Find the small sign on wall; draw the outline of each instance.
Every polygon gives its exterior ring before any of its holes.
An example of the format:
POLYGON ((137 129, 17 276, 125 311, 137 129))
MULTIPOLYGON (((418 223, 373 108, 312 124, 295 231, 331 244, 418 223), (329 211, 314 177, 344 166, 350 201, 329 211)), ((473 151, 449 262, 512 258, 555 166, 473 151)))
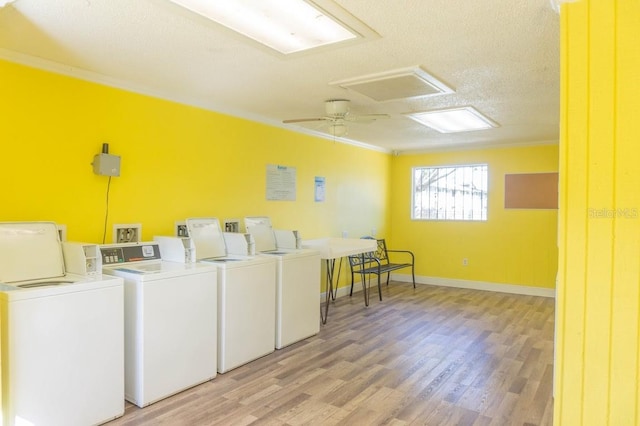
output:
POLYGON ((315 202, 324 202, 325 198, 326 182, 324 177, 320 177, 316 176, 314 182, 315 185, 314 190, 314 198, 315 202))
POLYGON ((291 201, 296 201, 296 168, 279 165, 267 165, 266 176, 266 200, 291 201))

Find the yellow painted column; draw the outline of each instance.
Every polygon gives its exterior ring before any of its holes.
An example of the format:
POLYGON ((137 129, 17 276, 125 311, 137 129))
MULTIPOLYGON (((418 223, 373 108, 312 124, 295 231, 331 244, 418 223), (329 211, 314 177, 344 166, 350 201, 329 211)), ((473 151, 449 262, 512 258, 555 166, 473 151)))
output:
POLYGON ((563 5, 561 15, 561 99, 559 257, 555 401, 554 408, 554 425, 638 425, 640 342, 640 116, 640 0, 582 0, 575 3, 563 5))

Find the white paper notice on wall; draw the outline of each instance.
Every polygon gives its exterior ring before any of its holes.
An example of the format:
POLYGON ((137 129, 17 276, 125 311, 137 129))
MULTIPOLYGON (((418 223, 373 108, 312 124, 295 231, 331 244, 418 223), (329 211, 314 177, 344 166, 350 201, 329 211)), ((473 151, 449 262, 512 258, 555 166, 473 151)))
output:
POLYGON ((267 165, 266 176, 266 200, 287 201, 296 201, 296 169, 297 168, 279 165, 267 165))
POLYGON ((325 190, 326 186, 325 178, 316 176, 314 181, 315 185, 314 192, 314 196, 315 202, 324 202, 325 200, 325 195, 326 191, 325 190))

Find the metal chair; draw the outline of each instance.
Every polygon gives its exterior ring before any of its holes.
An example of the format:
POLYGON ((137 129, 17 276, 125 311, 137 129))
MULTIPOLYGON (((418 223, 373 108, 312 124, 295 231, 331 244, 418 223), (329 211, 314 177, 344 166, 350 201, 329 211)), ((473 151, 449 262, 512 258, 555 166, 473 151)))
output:
POLYGON ((406 250, 392 250, 387 248, 385 239, 377 239, 377 251, 348 257, 351 269, 351 287, 350 296, 353 292, 354 278, 356 273, 362 274, 363 288, 365 299, 365 305, 368 306, 369 296, 367 290, 365 280, 367 274, 369 277, 369 290, 370 288, 370 276, 373 274, 377 275, 379 297, 380 301, 382 300, 381 287, 381 275, 387 273, 387 278, 386 283, 389 284, 391 271, 407 268, 411 268, 413 287, 416 288, 414 267, 415 259, 413 252, 406 250), (405 262, 397 263, 390 262, 389 253, 394 254, 394 259, 398 260, 401 255, 405 262))

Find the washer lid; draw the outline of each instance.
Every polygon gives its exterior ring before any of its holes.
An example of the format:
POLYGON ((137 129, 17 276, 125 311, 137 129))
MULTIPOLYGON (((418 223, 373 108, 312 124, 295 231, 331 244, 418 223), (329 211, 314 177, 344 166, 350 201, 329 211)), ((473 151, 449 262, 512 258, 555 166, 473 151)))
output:
POLYGON ((254 220, 257 218, 245 218, 245 223, 246 231, 254 237, 255 245, 255 252, 261 252, 276 250, 277 246, 274 232, 268 220, 261 222, 254 220))
POLYGON ((226 245, 219 222, 218 218, 186 218, 186 224, 189 235, 195 248, 197 259, 223 257, 227 255, 226 245))
POLYGON ((0 281, 7 283, 48 278, 65 276, 63 255, 56 224, 52 222, 0 222, 0 281))

